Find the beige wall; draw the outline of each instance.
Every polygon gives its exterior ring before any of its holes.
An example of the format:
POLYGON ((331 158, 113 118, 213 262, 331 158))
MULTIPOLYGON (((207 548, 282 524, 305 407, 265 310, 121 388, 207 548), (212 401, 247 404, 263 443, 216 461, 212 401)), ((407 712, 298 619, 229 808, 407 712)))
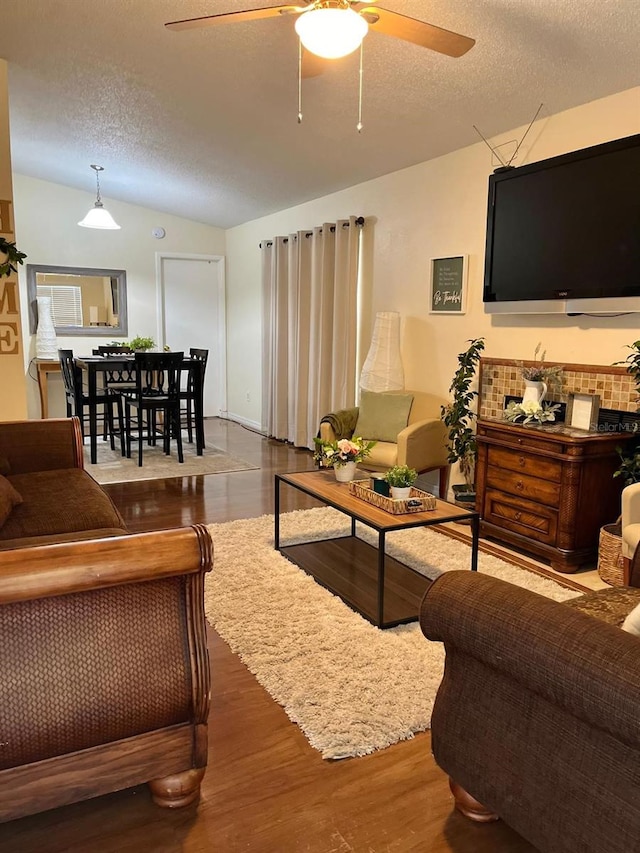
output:
MULTIPOLYGON (((225 255, 225 235, 224 230, 109 199, 107 182, 102 182, 105 205, 122 228, 118 231, 100 231, 76 226, 96 199, 87 165, 87 191, 83 192, 63 186, 15 174, 14 183, 16 220, 21 237, 21 249, 29 255, 27 263, 105 269, 125 269, 127 274, 128 312, 128 339, 140 334, 160 341, 156 285, 156 252, 225 255), (152 236, 152 229, 157 226, 165 227, 166 237, 159 241, 152 236)), ((93 347, 111 341, 115 336, 107 328, 105 338, 71 336, 58 338, 59 347, 73 349, 77 355, 89 355, 93 347)), ((50 376, 50 416, 64 416, 64 402, 60 378, 50 376)), ((27 374, 28 410, 30 418, 40 417, 39 401, 33 364, 27 374)), ((23 325, 26 348, 22 377, 24 383, 25 371, 35 354, 35 336, 29 335, 27 317, 23 316, 23 325)), ((20 270, 20 288, 23 304, 27 305, 26 290, 26 270, 20 270)))
MULTIPOLYGON (((482 294, 488 176, 495 169, 489 149, 482 143, 243 225, 227 231, 229 412, 252 424, 260 421, 260 240, 306 228, 352 214, 366 216, 365 280, 369 293, 369 324, 375 311, 394 310, 402 314, 402 345, 407 387, 432 391, 445 396, 460 353, 469 338, 485 336, 487 355, 516 359, 531 358, 538 340, 547 350, 547 359, 570 362, 609 364, 626 356, 625 345, 639 338, 640 314, 607 318, 552 316, 491 316, 484 313, 482 294), (467 313, 463 316, 441 316, 428 314, 430 259, 455 254, 469 255, 467 313)), ((515 166, 640 132, 640 87, 538 120, 525 141, 515 166)), ((523 137, 525 126, 491 139, 494 145, 523 137)), ((438 132, 425 125, 424 133, 438 132)))
MULTIPOLYGON (((0 277, 0 421, 25 419, 27 410, 24 376, 20 299, 17 276, 0 277)), ((17 242, 18 249, 26 251, 17 239, 14 214, 9 129, 9 112, 7 74, 7 63, 0 59, 0 236, 11 242, 17 242)))
MULTIPOLYGON (((486 316, 481 302, 484 253, 487 181, 494 167, 491 152, 481 143, 225 231, 108 199, 107 185, 105 202, 123 230, 105 233, 76 227, 94 200, 89 182, 85 192, 14 174, 15 214, 21 249, 29 254, 28 263, 127 269, 130 338, 138 334, 159 337, 154 253, 161 251, 227 255, 227 317, 228 409, 231 415, 259 427, 261 406, 261 343, 260 240, 354 214, 365 216, 364 272, 368 327, 376 311, 395 310, 402 314, 402 344, 407 386, 446 395, 457 357, 470 337, 485 336, 488 356, 514 358, 530 358, 538 340, 543 342, 549 360, 608 364, 626 356, 625 345, 639 338, 640 313, 622 317, 486 316), (462 316, 428 315, 430 259, 462 253, 469 258, 467 313, 462 316), (162 242, 152 238, 151 229, 159 224, 166 228, 167 236, 162 242)), ((640 132, 640 87, 536 121, 521 150, 517 165, 640 132)), ((100 341, 94 338, 61 338, 59 344, 85 354, 100 341)), ((26 347, 22 377, 36 349, 24 315, 22 319, 26 347)), ((35 382, 27 379, 29 417, 40 416, 35 382)), ((494 145, 523 136, 524 126, 491 139, 494 145)), ((62 393, 54 394, 51 414, 63 414, 62 393)), ((20 295, 26 306, 26 275, 20 271, 20 295)))

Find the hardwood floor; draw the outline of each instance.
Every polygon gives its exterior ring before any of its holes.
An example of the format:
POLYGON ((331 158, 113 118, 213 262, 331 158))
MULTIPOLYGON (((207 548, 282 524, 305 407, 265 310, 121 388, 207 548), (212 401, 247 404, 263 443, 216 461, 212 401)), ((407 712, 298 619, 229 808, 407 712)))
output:
MULTIPOLYGON (((173 812, 153 806, 146 785, 0 825, 0 850, 5 853, 206 853, 447 853, 536 853, 533 848, 502 823, 476 825, 454 812, 446 778, 430 756, 430 738, 428 732, 366 757, 335 762, 325 761, 212 629, 209 642, 213 688, 209 730, 209 761, 199 806, 173 812)), ((261 466, 260 470, 168 480, 118 484, 105 487, 119 507, 132 532, 256 516, 273 511, 273 472, 312 469, 311 455, 267 440, 231 422, 207 421, 207 440, 261 466)), ((283 510, 313 506, 314 502, 295 490, 286 490, 283 510)))

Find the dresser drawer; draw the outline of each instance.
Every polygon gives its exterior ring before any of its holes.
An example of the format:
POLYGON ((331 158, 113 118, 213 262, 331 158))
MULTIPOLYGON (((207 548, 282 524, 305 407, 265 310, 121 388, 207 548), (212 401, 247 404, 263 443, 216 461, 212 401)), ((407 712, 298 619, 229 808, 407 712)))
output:
POLYGON ((557 533, 558 515, 552 508, 529 502, 501 492, 489 489, 485 494, 482 519, 492 524, 514 532, 539 542, 555 546, 557 533))
POLYGON ((541 435, 539 430, 528 430, 522 427, 508 429, 493 429, 484 424, 478 426, 477 433, 479 441, 485 440, 489 443, 499 443, 507 446, 511 445, 515 448, 521 447, 527 450, 537 450, 560 455, 565 451, 565 443, 562 437, 551 434, 541 435))
POLYGON ((560 492, 560 483, 555 482, 505 469, 493 467, 489 467, 487 471, 487 487, 516 496, 524 498, 556 508, 559 504, 560 492))
POLYGON ((561 481, 562 461, 546 458, 542 455, 535 455, 529 454, 525 451, 519 452, 517 450, 497 447, 488 447, 488 465, 510 470, 559 483, 561 481))

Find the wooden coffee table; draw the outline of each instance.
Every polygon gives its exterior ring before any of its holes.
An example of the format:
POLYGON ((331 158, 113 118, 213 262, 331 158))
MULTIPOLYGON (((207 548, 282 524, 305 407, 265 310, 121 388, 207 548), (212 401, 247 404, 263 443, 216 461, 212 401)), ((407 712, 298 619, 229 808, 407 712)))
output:
POLYGON ((436 500, 436 510, 394 515, 350 494, 348 483, 337 483, 332 471, 275 474, 275 548, 380 629, 418 620, 420 603, 431 581, 415 570, 385 553, 385 535, 391 531, 435 525, 450 521, 470 521, 472 533, 470 569, 477 571, 479 519, 478 512, 462 509, 446 501, 436 500), (342 512, 351 519, 351 535, 312 542, 285 546, 280 546, 280 490, 282 483, 295 488, 342 512), (378 532, 377 548, 355 536, 357 520, 378 532))

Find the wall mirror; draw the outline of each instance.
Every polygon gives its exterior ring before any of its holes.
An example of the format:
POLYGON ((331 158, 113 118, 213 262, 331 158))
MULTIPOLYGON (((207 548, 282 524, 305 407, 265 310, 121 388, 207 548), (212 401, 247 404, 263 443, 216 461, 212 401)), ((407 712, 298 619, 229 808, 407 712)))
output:
POLYGON ((29 306, 29 325, 31 334, 35 334, 37 327, 37 296, 50 296, 56 333, 60 335, 79 336, 126 337, 128 333, 127 310, 126 275, 124 270, 81 268, 27 264, 27 290, 29 306))

